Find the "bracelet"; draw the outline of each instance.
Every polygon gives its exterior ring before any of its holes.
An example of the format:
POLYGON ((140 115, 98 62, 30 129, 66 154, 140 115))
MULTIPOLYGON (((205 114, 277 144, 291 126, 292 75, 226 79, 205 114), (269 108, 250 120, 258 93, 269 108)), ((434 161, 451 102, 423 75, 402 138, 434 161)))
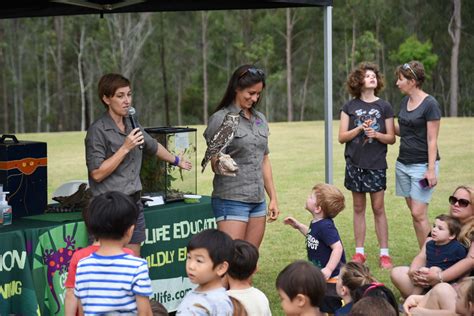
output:
POLYGON ((180 161, 180 160, 179 156, 175 156, 175 159, 173 163, 174 166, 178 166, 180 161))
POLYGON ((438 275, 437 273, 438 277, 439 283, 443 283, 442 272, 443 271, 438 271, 438 275))

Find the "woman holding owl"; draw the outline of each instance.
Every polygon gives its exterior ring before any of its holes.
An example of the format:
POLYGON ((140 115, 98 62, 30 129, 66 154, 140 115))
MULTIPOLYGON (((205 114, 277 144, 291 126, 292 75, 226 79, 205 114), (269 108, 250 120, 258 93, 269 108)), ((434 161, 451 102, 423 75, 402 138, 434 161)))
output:
POLYGON ((274 186, 268 146, 269 129, 267 120, 263 114, 255 109, 265 85, 265 75, 262 70, 252 65, 242 65, 236 69, 230 79, 223 98, 210 118, 204 136, 209 147, 221 142, 219 152, 207 150, 212 153, 209 158, 214 173, 212 199, 212 206, 217 223, 218 229, 227 233, 234 239, 243 239, 253 244, 258 248, 262 241, 265 229, 266 215, 269 222, 276 220, 279 214, 276 191, 274 186), (265 199, 265 190, 269 197, 268 208, 265 199), (223 124, 232 128, 220 128, 223 124), (233 159, 232 163, 228 162, 233 159))

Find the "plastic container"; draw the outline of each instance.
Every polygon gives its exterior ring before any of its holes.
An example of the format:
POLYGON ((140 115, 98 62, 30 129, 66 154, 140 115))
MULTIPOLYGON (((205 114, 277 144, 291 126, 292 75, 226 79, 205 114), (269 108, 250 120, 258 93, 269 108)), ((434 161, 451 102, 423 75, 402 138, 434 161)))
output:
POLYGON ((185 203, 189 203, 190 204, 195 203, 199 203, 200 201, 201 195, 184 194, 183 196, 184 200, 185 203))
POLYGON ((0 218, 0 225, 4 226, 9 225, 12 223, 12 209, 11 207, 6 200, 6 195, 10 192, 0 192, 0 218))

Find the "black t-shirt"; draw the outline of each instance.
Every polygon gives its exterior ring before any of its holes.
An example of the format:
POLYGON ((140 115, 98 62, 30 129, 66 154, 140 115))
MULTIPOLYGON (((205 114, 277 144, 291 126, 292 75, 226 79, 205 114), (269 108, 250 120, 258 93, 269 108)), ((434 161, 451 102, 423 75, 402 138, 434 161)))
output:
MULTIPOLYGON (((439 104, 434 97, 428 95, 417 108, 411 111, 407 111, 408 96, 404 97, 401 102, 398 120, 400 131, 400 144, 399 155, 397 159, 400 163, 407 164, 428 163, 427 123, 427 121, 441 120, 441 113, 439 104)), ((438 151, 436 160, 440 159, 438 151)))
MULTIPOLYGON (((387 169, 386 155, 387 153, 387 144, 382 143, 374 139, 370 139, 362 132, 350 141, 346 143, 345 152, 346 163, 350 164, 356 167, 364 169, 387 169)), ((370 119, 372 122, 371 126, 376 131, 382 133, 386 133, 385 120, 394 116, 393 110, 390 104, 386 101, 379 99, 370 103, 365 102, 357 98, 347 102, 341 110, 349 116, 349 123, 348 130, 351 130, 370 119)))

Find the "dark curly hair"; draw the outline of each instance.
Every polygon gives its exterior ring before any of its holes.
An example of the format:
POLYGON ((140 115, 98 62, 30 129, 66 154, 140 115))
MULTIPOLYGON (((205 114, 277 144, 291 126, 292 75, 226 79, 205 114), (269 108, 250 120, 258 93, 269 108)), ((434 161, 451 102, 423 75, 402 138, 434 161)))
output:
POLYGON ((378 66, 376 64, 368 62, 361 62, 349 75, 346 82, 346 86, 348 91, 352 96, 356 98, 360 98, 363 86, 364 86, 364 82, 366 71, 370 70, 374 72, 376 76, 377 82, 377 86, 374 92, 376 96, 384 87, 384 77, 380 71, 378 66))

